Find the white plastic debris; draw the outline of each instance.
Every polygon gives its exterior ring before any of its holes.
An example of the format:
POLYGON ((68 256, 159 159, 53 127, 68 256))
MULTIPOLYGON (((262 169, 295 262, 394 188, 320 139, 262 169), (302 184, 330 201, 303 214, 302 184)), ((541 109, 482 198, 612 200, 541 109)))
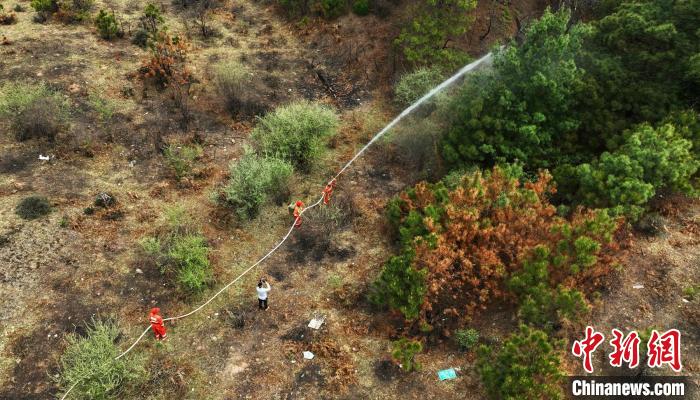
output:
POLYGON ((690 301, 684 298, 682 298, 682 302, 686 303, 690 303, 688 302, 690 301))
POLYGON ((309 322, 308 327, 317 330, 322 326, 325 320, 325 316, 316 316, 309 322))
POLYGON ((308 351, 304 351, 303 354, 304 359, 306 359, 310 360, 314 358, 314 354, 312 352, 308 351))
POLYGON ((48 156, 43 156, 41 153, 38 158, 39 160, 46 161, 50 160, 50 156, 46 155, 48 156))
POLYGON ((636 284, 632 286, 635 289, 641 289, 645 287, 641 284, 636 284))

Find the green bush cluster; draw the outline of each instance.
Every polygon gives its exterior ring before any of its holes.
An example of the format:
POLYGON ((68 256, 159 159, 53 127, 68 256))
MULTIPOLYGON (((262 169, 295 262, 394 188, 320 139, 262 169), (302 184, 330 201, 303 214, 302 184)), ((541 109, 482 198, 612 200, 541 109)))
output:
POLYGON ((444 80, 444 74, 440 68, 436 67, 420 67, 411 72, 402 75, 394 88, 394 99, 397 105, 402 108, 408 107, 444 80))
POLYGON ((551 340, 546 333, 526 326, 521 326, 520 331, 511 335, 500 348, 496 349, 488 346, 480 346, 477 367, 489 398, 494 399, 517 399, 528 400, 551 399, 564 399, 562 388, 563 374, 560 368, 560 362, 551 340))
POLYGON ((172 274, 180 288, 185 292, 191 294, 200 294, 213 280, 212 269, 209 259, 209 247, 206 239, 201 233, 184 208, 180 207, 174 207, 165 211, 164 216, 166 223, 165 230, 157 236, 148 236, 141 239, 139 244, 144 253, 153 259, 166 275, 172 274))
POLYGON ((194 173, 196 160, 202 156, 203 152, 202 147, 196 144, 188 145, 181 145, 171 144, 164 150, 164 155, 166 162, 173 172, 178 181, 190 176, 194 173))
POLYGON ((309 172, 315 162, 323 153, 325 140, 336 133, 338 118, 335 112, 329 108, 321 105, 307 102, 299 102, 283 106, 260 118, 251 136, 260 152, 266 156, 279 158, 292 164, 296 168, 304 172, 309 172))
POLYGON ((108 40, 123 36, 124 33, 120 25, 117 20, 116 16, 114 12, 108 12, 104 10, 100 10, 98 14, 95 18, 95 25, 101 38, 108 40))
POLYGON ((125 391, 130 387, 135 387, 146 380, 148 376, 143 357, 130 355, 114 360, 121 352, 119 345, 122 334, 116 323, 112 321, 94 320, 88 326, 84 337, 77 334, 70 334, 67 338, 68 345, 60 359, 60 365, 61 369, 56 381, 62 393, 72 388, 70 398, 78 400, 106 400, 123 398, 125 391))
POLYGON ((292 166, 285 161, 275 158, 260 156, 249 151, 237 162, 231 165, 229 181, 222 191, 220 200, 233 209, 238 218, 245 220, 256 218, 263 204, 268 201, 285 201, 289 195, 289 181, 293 172, 292 166))
POLYGON ((10 122, 10 131, 14 133, 16 139, 22 141, 34 138, 43 138, 53 141, 66 123, 69 111, 69 105, 65 98, 57 92, 51 89, 43 83, 32 84, 16 82, 18 83, 7 83, 0 87, 0 115, 10 122))
POLYGON ((51 213, 51 206, 47 198, 42 196, 30 196, 21 200, 16 207, 15 212, 22 218, 28 220, 36 219, 51 213))

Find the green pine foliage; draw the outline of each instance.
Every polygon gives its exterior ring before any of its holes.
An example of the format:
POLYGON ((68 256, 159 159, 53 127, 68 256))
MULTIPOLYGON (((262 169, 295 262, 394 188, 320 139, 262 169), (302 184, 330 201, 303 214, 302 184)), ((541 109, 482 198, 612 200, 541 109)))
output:
POLYGON ((569 165, 562 166, 555 173, 563 184, 569 186, 563 191, 569 195, 565 199, 572 203, 601 208, 610 208, 613 213, 627 216, 631 220, 636 222, 645 210, 645 205, 658 191, 669 190, 691 194, 695 192, 693 181, 700 165, 700 161, 693 154, 691 141, 682 137, 673 125, 667 124, 658 128, 642 125, 626 133, 624 144, 612 152, 605 152, 596 160, 573 167, 569 165))
POLYGON ((378 278, 373 284, 370 300, 376 305, 387 306, 392 309, 400 311, 406 319, 411 320, 418 317, 426 290, 426 285, 425 278, 427 271, 423 270, 418 270, 413 267, 413 263, 414 251, 409 248, 400 255, 390 257, 384 266, 378 278))
POLYGON ((488 346, 480 346, 477 367, 489 398, 493 399, 514 400, 534 400, 547 399, 552 400, 565 398, 562 391, 563 374, 560 368, 560 361, 551 340, 546 333, 526 326, 521 326, 520 331, 510 336, 498 350, 488 346))
POLYGON ((355 14, 361 16, 365 16, 369 14, 370 12, 370 4, 369 0, 354 0, 353 4, 352 5, 352 9, 355 14))
POLYGON ((559 285, 555 287, 550 286, 550 273, 551 255, 549 249, 543 246, 539 246, 533 250, 530 258, 524 261, 522 269, 514 274, 508 282, 508 289, 519 298, 519 317, 524 323, 532 325, 551 331, 560 320, 575 321, 589 309, 583 293, 575 289, 570 289, 559 285))
POLYGON ((584 71, 576 65, 575 58, 581 48, 583 36, 586 30, 579 26, 568 29, 567 23, 570 15, 566 12, 552 13, 546 10, 544 15, 529 27, 522 45, 512 44, 495 53, 493 73, 478 75, 456 96, 454 124, 445 137, 443 148, 443 155, 446 161, 454 167, 468 166, 475 163, 488 166, 498 163, 520 161, 529 169, 546 168, 569 159, 576 159, 590 153, 591 149, 581 145, 577 133, 580 122, 573 113, 577 106, 576 100, 583 85, 584 71))
POLYGON ((108 12, 104 10, 100 10, 98 14, 95 18, 95 25, 101 38, 108 40, 123 36, 123 32, 117 20, 116 16, 114 12, 108 12))
POLYGON ((493 71, 476 74, 453 100, 454 118, 442 142, 442 156, 452 168, 487 166, 503 162, 520 161, 528 172, 543 168, 556 169, 555 175, 559 190, 556 199, 566 206, 577 205, 610 209, 611 213, 637 220, 645 211, 647 202, 661 191, 673 191, 691 194, 695 192, 700 131, 695 107, 698 102, 698 54, 700 50, 700 31, 689 27, 700 25, 699 0, 684 0, 671 4, 661 0, 608 3, 598 20, 570 25, 569 12, 563 9, 556 13, 548 11, 528 28, 521 44, 512 43, 495 53, 493 71))
POLYGON ((467 54, 460 50, 448 45, 450 40, 463 34, 469 29, 473 19, 470 13, 476 6, 476 0, 421 0, 415 3, 412 20, 405 25, 395 43, 401 50, 407 61, 417 66, 426 66, 435 65, 450 69, 463 65, 468 58, 467 54))
POLYGON ((392 356, 401 366, 404 371, 409 372, 420 370, 421 366, 415 359, 416 355, 421 352, 423 348, 421 342, 404 338, 392 342, 392 356))
POLYGON ((145 367, 145 359, 137 355, 130 355, 114 360, 121 352, 119 345, 122 334, 116 323, 112 321, 94 320, 87 326, 86 337, 71 333, 67 338, 67 347, 60 359, 60 373, 55 380, 60 389, 61 394, 73 387, 69 398, 77 400, 107 400, 124 398, 125 391, 130 387, 135 387, 148 379, 148 372, 145 367))
POLYGON ((325 151, 325 140, 335 135, 338 124, 338 118, 335 112, 329 108, 322 105, 303 101, 277 108, 275 111, 260 118, 251 135, 261 153, 269 157, 275 157, 288 162, 301 171, 309 172, 315 163, 325 151))

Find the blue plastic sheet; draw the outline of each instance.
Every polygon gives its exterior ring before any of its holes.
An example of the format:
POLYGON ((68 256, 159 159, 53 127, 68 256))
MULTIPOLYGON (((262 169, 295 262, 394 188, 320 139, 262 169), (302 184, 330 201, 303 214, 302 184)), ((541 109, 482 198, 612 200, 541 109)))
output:
POLYGON ((446 380, 455 379, 457 376, 456 371, 454 368, 450 368, 444 370, 438 371, 438 376, 441 381, 446 380))

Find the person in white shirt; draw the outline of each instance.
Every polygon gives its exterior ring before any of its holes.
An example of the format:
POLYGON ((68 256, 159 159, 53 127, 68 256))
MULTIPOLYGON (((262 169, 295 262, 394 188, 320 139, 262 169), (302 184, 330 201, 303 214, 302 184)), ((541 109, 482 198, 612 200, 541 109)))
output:
POLYGON ((271 287, 263 277, 258 283, 257 288, 256 287, 259 303, 259 309, 264 310, 268 310, 268 293, 271 289, 271 287))

